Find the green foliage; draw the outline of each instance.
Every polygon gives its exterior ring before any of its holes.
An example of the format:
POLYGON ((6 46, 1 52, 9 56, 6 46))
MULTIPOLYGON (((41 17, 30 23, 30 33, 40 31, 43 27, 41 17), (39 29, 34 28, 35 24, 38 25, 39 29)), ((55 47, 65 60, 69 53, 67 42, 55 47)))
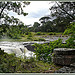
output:
POLYGON ((13 1, 7 2, 3 1, 5 2, 0 2, 0 12, 1 10, 0 14, 0 18, 1 22, 0 25, 4 24, 8 24, 8 25, 12 24, 12 25, 16 23, 17 25, 18 23, 21 24, 23 23, 19 21, 20 20, 8 15, 9 10, 10 11, 14 12, 19 15, 24 15, 25 16, 29 13, 25 13, 23 9, 24 7, 25 9, 25 6, 30 4, 31 3, 26 1, 20 2, 15 2, 17 1, 11 2, 13 1), (7 12, 4 11, 5 9, 6 11, 7 12), (3 20, 2 21, 2 19, 3 19, 3 20))
POLYGON ((47 41, 43 38, 39 38, 38 41, 47 41))
POLYGON ((28 35, 29 33, 30 32, 25 32, 25 35, 28 35))
POLYGON ((57 40, 53 41, 48 44, 34 44, 36 52, 35 50, 36 59, 37 58, 39 60, 43 60, 41 61, 51 63, 51 57, 53 56, 52 52, 53 53, 54 48, 75 48, 75 41, 74 43, 75 38, 70 38, 66 41, 67 43, 66 44, 62 44, 62 40, 60 38, 57 40))
POLYGON ((34 40, 30 37, 27 37, 28 40, 34 40))
POLYGON ((41 32, 37 32, 36 35, 41 35, 41 32))
POLYGON ((4 52, 4 51, 0 49, 0 73, 33 73, 31 72, 36 73, 38 73, 43 72, 49 69, 50 68, 50 64, 46 63, 44 63, 41 61, 36 61, 34 57, 27 58, 25 59, 21 59, 17 57, 15 57, 15 54, 8 54, 4 52))
POLYGON ((49 62, 50 64, 51 60, 51 55, 50 55, 53 51, 54 48, 58 48, 61 44, 62 40, 60 39, 49 43, 49 45, 47 44, 34 44, 36 52, 35 50, 36 59, 37 58, 39 60, 41 60, 45 62, 49 62))
POLYGON ((14 25, 16 26, 13 25, 9 26, 11 25, 5 26, 7 25, 4 25, 0 26, 1 31, 0 32, 1 35, 0 35, 2 39, 2 37, 6 37, 12 39, 20 39, 20 38, 25 36, 25 34, 29 34, 30 37, 31 35, 27 27, 23 25, 14 25))
POLYGON ((64 32, 63 34, 75 34, 75 22, 73 23, 71 23, 64 32))
POLYGON ((54 32, 50 32, 49 35, 56 35, 56 33, 54 32))
POLYGON ((4 50, 1 50, 1 47, 0 50, 0 55, 3 55, 4 54, 4 50))
POLYGON ((75 48, 74 45, 75 47, 75 22, 71 24, 70 24, 66 30, 65 29, 64 34, 68 34, 69 36, 69 33, 71 37, 65 42, 67 42, 67 46, 71 48, 75 48))
POLYGON ((32 37, 32 35, 29 31, 28 37, 32 37))
MULTIPOLYGON (((51 8, 50 6, 51 16, 50 18, 52 18, 50 19, 54 18, 53 22, 52 20, 53 24, 54 26, 55 24, 55 28, 57 32, 65 32, 63 31, 67 28, 68 24, 69 26, 70 24, 74 19, 75 21, 75 15, 74 11, 71 13, 67 13, 70 12, 73 10, 75 10, 74 6, 75 4, 74 2, 54 2, 54 4, 51 8), (68 9, 65 8, 66 6, 67 8, 68 9), (55 12, 54 13, 54 11, 55 11, 55 12), (55 17, 56 17, 57 18, 55 18, 55 17)), ((66 30, 66 32, 67 32, 67 31, 66 30)))
POLYGON ((0 73, 4 73, 15 72, 17 70, 11 67, 13 67, 17 66, 17 61, 19 61, 14 55, 14 54, 9 55, 2 50, 0 48, 0 73))
POLYGON ((36 57, 30 57, 28 60, 26 57, 25 62, 26 63, 31 63, 36 61, 35 58, 36 57))
POLYGON ((69 35, 67 34, 72 34, 74 32, 72 30, 67 28, 64 32, 63 34, 69 35))

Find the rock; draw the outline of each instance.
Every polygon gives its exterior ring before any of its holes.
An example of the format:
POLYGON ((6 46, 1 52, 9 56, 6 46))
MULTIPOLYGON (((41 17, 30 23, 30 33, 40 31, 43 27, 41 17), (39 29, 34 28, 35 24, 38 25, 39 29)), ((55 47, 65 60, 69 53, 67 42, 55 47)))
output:
POLYGON ((35 47, 31 45, 26 45, 25 47, 30 51, 34 52, 35 50, 34 49, 35 47))
POLYGON ((54 49, 54 53, 55 55, 56 56, 52 57, 53 62, 56 64, 65 65, 69 65, 73 63, 75 63, 75 49, 65 48, 58 48, 54 49))
POLYGON ((64 66, 63 67, 56 71, 54 72, 57 73, 75 73, 75 68, 64 66))
POLYGON ((73 64, 70 64, 70 66, 75 68, 75 63, 71 63, 73 64))

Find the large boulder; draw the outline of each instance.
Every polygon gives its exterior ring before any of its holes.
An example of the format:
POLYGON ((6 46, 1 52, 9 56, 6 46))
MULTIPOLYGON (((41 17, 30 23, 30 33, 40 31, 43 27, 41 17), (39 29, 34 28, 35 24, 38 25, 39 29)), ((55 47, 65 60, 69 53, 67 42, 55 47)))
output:
POLYGON ((55 64, 64 65, 69 65, 73 63, 75 63, 75 49, 67 48, 57 48, 53 50, 55 51, 54 52, 53 61, 55 64))

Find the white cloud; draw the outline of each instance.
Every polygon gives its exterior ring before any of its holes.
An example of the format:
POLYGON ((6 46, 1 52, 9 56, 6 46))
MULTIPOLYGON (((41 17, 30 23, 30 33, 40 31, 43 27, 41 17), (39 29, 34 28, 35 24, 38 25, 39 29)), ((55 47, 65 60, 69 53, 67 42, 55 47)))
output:
POLYGON ((24 11, 28 13, 28 15, 24 17, 25 16, 19 15, 15 14, 17 15, 14 14, 12 15, 15 15, 16 18, 18 18, 26 24, 33 24, 35 22, 39 22, 39 19, 43 16, 51 14, 50 13, 49 9, 51 5, 52 7, 53 4, 52 3, 50 4, 49 5, 50 1, 29 1, 31 2, 30 5, 26 6, 24 9, 24 11))

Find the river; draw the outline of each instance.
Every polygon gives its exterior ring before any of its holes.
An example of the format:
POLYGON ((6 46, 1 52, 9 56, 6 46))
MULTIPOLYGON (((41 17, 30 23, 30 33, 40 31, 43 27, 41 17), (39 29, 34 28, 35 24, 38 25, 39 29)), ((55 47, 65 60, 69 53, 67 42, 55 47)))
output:
POLYGON ((24 42, 12 42, 4 41, 0 42, 0 46, 1 50, 5 50, 3 51, 9 54, 14 53, 16 53, 14 54, 18 57, 23 57, 24 59, 24 56, 29 57, 33 57, 34 56, 34 52, 31 51, 26 48, 26 45, 31 45, 35 43, 41 44, 45 43, 49 43, 51 41, 57 40, 59 38, 63 39, 62 42, 66 42, 64 41, 66 40, 70 37, 47 37, 43 38, 47 41, 43 42, 45 41, 38 41, 24 42))
POLYGON ((1 43, 0 41, 0 46, 1 50, 5 50, 3 51, 9 54, 14 53, 16 53, 14 54, 18 57, 23 57, 24 59, 24 56, 29 57, 33 56, 35 54, 31 51, 27 50, 26 46, 25 48, 23 44, 25 42, 14 42, 2 41, 1 43))

